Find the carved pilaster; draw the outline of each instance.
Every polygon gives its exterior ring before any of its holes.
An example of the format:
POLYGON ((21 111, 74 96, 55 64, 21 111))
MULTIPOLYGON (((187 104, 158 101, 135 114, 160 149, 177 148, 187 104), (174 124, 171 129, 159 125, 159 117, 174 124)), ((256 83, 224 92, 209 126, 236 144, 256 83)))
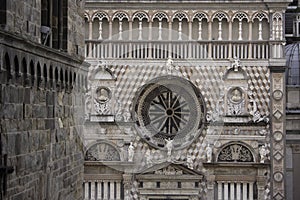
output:
POLYGON ((211 199, 215 199, 214 195, 215 193, 215 175, 209 175, 207 178, 207 196, 211 199))
POLYGON ((128 200, 132 199, 131 193, 132 183, 132 175, 130 174, 123 174, 123 178, 124 190, 124 200, 128 200))
POLYGON ((271 78, 272 84, 271 91, 272 101, 271 105, 272 121, 272 134, 271 141, 272 145, 271 160, 272 167, 271 171, 272 189, 273 193, 271 194, 273 199, 281 200, 279 199, 285 199, 284 187, 284 161, 283 156, 284 158, 285 140, 285 126, 284 121, 285 123, 284 98, 285 94, 284 87, 285 82, 284 77, 284 73, 276 71, 271 74, 271 78))

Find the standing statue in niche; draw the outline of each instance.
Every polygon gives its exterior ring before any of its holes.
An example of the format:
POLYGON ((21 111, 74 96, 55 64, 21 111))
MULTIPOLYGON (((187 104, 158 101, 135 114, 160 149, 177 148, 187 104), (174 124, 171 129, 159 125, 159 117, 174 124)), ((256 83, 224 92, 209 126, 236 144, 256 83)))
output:
POLYGON ((206 148, 206 154, 207 162, 210 163, 212 162, 212 148, 209 143, 206 148))
POLYGON ((262 145, 259 149, 260 159, 260 163, 265 163, 265 161, 267 154, 266 145, 262 145))
POLYGON ((128 162, 133 162, 134 152, 135 149, 132 142, 131 142, 128 148, 128 162))

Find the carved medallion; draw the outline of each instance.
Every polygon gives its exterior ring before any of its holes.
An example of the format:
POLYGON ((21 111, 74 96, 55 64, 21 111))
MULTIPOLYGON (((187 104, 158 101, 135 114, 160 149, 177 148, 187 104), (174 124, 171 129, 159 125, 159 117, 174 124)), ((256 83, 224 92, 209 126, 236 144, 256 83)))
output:
POLYGON ((282 91, 280 90, 275 90, 273 93, 273 97, 274 99, 279 101, 280 100, 282 99, 283 95, 282 91))
POLYGON ((98 103, 103 104, 109 101, 111 97, 111 90, 110 92, 109 88, 103 87, 98 87, 95 93, 95 99, 98 103))
POLYGON ((283 135, 281 131, 277 131, 275 132, 274 132, 273 136, 275 141, 278 142, 282 140, 283 139, 283 135))
POLYGON ((283 180, 283 176, 282 172, 281 172, 277 171, 279 172, 275 172, 273 176, 275 181, 277 182, 281 182, 283 180))
POLYGON ((231 102, 235 104, 242 103, 240 102, 244 99, 243 90, 241 88, 237 87, 232 89, 229 91, 228 97, 231 102))

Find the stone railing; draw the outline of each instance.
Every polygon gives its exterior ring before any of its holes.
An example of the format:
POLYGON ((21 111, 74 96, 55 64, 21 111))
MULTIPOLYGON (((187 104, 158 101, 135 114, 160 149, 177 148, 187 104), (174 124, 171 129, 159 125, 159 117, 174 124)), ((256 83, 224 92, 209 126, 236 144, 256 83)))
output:
POLYGON ((270 43, 267 41, 126 41, 118 40, 114 41, 110 40, 105 41, 95 40, 86 40, 85 51, 86 58, 109 59, 107 58, 130 59, 166 59, 171 56, 174 59, 228 59, 236 57, 243 59, 270 59, 270 43))

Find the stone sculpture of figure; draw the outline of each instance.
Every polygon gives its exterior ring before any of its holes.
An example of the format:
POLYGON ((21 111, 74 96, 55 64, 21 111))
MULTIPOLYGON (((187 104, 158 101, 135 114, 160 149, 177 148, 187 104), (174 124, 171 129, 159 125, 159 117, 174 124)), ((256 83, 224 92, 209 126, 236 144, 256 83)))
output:
POLYGON ((234 102, 238 102, 242 99, 242 95, 240 91, 238 89, 234 89, 232 92, 231 100, 234 102))
POLYGON ((191 169, 193 169, 193 159, 191 155, 187 155, 187 167, 191 169))
POLYGON ((125 122, 129 122, 131 118, 131 115, 129 111, 127 110, 125 110, 123 114, 123 117, 125 122))
POLYGON ((266 158, 267 153, 266 146, 264 145, 262 145, 259 150, 260 158, 260 163, 264 163, 266 158))
POLYGON ((117 121, 121 121, 123 119, 122 112, 122 105, 119 100, 118 102, 117 100, 115 110, 115 116, 117 121))
POLYGON ((173 144, 173 139, 172 141, 169 137, 168 139, 165 139, 166 143, 166 145, 165 145, 167 149, 167 156, 170 157, 172 152, 173 144))
POLYGON ((238 71, 240 66, 241 66, 239 58, 235 57, 234 59, 234 63, 232 63, 232 67, 236 73, 238 71))
POLYGON ((131 142, 128 148, 128 162, 133 162, 134 152, 135 149, 132 142, 131 142))
POLYGON ((109 94, 107 90, 108 89, 100 88, 97 92, 97 99, 99 102, 100 103, 104 103, 108 101, 109 99, 109 94))
POLYGON ((167 70, 168 74, 172 74, 171 73, 173 69, 173 61, 171 57, 170 55, 166 63, 167 70))
POLYGON ((206 148, 206 155, 207 161, 208 163, 212 162, 212 149, 209 143, 208 146, 206 148))

